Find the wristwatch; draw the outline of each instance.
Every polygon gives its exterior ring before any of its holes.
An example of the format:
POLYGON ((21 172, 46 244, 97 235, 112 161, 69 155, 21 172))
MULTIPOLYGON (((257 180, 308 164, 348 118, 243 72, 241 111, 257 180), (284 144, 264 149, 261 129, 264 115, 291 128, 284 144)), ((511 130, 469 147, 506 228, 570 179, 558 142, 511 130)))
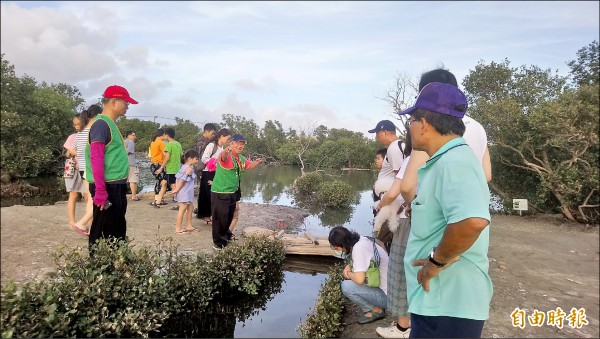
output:
POLYGON ((434 255, 435 247, 433 247, 428 257, 428 260, 432 263, 439 268, 443 268, 446 264, 447 263, 440 263, 433 259, 434 255))

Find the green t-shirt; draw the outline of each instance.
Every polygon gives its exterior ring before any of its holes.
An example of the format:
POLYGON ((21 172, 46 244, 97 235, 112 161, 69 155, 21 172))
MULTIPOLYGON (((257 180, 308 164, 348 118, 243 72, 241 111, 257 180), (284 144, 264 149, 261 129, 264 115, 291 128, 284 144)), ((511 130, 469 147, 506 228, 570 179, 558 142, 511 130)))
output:
POLYGON ((170 158, 166 165, 166 174, 177 174, 181 166, 181 162, 182 148, 181 144, 177 141, 170 141, 165 147, 164 152, 170 153, 170 158))
POLYGON ((426 316, 449 316, 477 320, 486 320, 489 316, 489 309, 493 288, 488 272, 489 225, 484 229, 471 247, 461 255, 460 260, 447 268, 430 280, 428 293, 417 282, 417 272, 422 268, 411 266, 414 261, 427 258, 431 250, 440 243, 447 225, 469 218, 483 218, 490 221, 489 207, 490 195, 481 162, 462 138, 456 138, 448 142, 437 151, 425 165, 418 170, 418 180, 417 197, 411 202, 411 229, 404 258, 409 312, 426 316))

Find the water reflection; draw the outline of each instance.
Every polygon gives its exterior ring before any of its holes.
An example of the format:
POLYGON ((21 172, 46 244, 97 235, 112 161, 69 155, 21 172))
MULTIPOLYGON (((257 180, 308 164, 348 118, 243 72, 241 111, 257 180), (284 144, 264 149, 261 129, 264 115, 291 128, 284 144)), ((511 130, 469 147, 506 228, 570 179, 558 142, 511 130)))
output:
POLYGON ((265 309, 243 322, 238 322, 235 328, 235 338, 257 338, 261 337, 284 338, 298 338, 299 335, 296 330, 298 325, 305 320, 307 314, 314 305, 322 283, 327 277, 327 273, 330 268, 341 260, 330 257, 288 256, 284 262, 285 280, 283 287, 284 292, 278 294, 266 304, 265 309))
POLYGON ((262 166, 253 171, 248 171, 242 181, 242 201, 246 202, 274 204, 306 208, 311 215, 305 219, 305 230, 320 236, 326 236, 330 228, 336 226, 343 226, 354 229, 362 234, 368 234, 372 228, 372 200, 370 194, 372 184, 377 176, 375 171, 335 171, 331 170, 327 172, 335 175, 331 179, 338 179, 351 185, 357 193, 357 201, 347 209, 333 209, 316 206, 306 203, 296 198, 292 190, 292 183, 300 174, 299 168, 292 166, 262 166))

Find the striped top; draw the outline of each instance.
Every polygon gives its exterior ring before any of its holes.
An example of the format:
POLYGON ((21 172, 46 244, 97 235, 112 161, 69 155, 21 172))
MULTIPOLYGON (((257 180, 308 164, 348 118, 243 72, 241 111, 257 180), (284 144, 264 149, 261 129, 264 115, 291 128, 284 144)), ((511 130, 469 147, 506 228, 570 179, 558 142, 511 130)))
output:
POLYGON ((89 132, 89 128, 85 128, 80 132, 78 132, 75 140, 72 147, 76 149, 76 156, 77 162, 79 166, 80 171, 84 171, 86 166, 85 165, 85 148, 88 142, 89 132))

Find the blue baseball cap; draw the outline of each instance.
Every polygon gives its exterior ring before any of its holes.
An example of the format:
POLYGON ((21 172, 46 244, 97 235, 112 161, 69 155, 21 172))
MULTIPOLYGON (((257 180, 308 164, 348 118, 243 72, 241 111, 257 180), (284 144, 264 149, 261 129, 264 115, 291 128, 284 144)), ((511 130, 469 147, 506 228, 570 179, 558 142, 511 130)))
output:
POLYGON ((247 143, 247 142, 242 134, 234 134, 231 139, 232 142, 242 142, 247 143))
POLYGON ((389 131, 396 132, 396 127, 394 123, 388 120, 381 120, 376 126, 376 127, 368 131, 370 133, 375 133, 379 131, 389 131))

